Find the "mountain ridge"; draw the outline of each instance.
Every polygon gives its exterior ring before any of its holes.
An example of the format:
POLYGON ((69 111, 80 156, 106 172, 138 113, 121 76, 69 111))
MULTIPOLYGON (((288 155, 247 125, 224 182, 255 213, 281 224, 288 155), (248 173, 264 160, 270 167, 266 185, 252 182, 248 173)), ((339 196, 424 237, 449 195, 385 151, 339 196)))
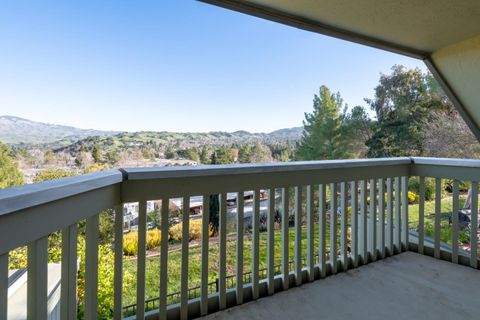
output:
POLYGON ((103 136, 114 135, 120 132, 116 131, 106 131, 91 129, 82 129, 70 126, 33 121, 31 120, 15 116, 8 115, 0 116, 0 141, 9 144, 45 144, 57 142, 65 144, 71 143, 92 136, 103 136))
POLYGON ((233 132, 213 131, 209 132, 180 132, 158 131, 140 131, 136 132, 114 131, 107 131, 91 129, 82 129, 71 126, 38 122, 15 116, 8 115, 4 115, 0 117, 0 141, 12 145, 51 145, 60 148, 86 140, 93 137, 105 138, 119 136, 151 135, 171 139, 188 139, 203 138, 207 140, 212 140, 219 139, 218 143, 227 143, 230 139, 232 143, 240 143, 244 140, 245 143, 260 142, 269 142, 277 140, 296 141, 301 137, 303 131, 302 127, 285 128, 273 131, 269 133, 252 133, 244 130, 240 130, 233 132))

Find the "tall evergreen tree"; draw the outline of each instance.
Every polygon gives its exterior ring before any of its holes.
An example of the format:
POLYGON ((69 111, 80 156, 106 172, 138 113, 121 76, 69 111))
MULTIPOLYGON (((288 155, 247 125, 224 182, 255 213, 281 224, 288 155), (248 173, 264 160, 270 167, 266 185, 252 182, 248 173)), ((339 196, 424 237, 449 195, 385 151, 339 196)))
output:
POLYGON ((305 113, 305 120, 303 121, 304 129, 303 137, 297 146, 296 157, 297 160, 308 160, 337 159, 350 158, 351 156, 346 146, 346 136, 343 126, 342 128, 343 116, 342 109, 344 108, 343 101, 339 93, 334 94, 325 86, 321 86, 318 95, 315 95, 313 101, 313 113, 305 113))
POLYGON ((217 159, 216 152, 213 152, 210 157, 210 164, 218 164, 217 161, 217 159))
MULTIPOLYGON (((209 223, 210 227, 213 231, 214 234, 217 234, 219 229, 219 194, 214 194, 209 196, 209 223)), ((211 156, 211 164, 226 164, 234 162, 231 158, 230 148, 223 146, 221 148, 213 152, 211 156)))
POLYGON ((200 155, 200 162, 203 164, 209 164, 210 162, 209 150, 206 144, 202 148, 200 155))
POLYGON ((213 234, 218 234, 219 226, 219 194, 209 195, 209 224, 211 231, 212 229, 213 234))
POLYGON ((345 114, 343 123, 345 136, 348 143, 348 149, 357 157, 361 158, 365 158, 367 154, 368 150, 366 143, 372 137, 373 131, 373 127, 374 123, 367 112, 364 107, 360 106, 356 106, 347 114, 345 114))
POLYGON ((92 156, 96 164, 97 163, 101 163, 102 161, 102 156, 99 145, 95 144, 93 147, 92 152, 92 156))
POLYGON ((251 145, 246 144, 242 146, 241 146, 239 150, 239 157, 238 161, 241 163, 247 163, 251 162, 250 159, 251 159, 252 149, 251 145))
POLYGON ((215 151, 212 155, 212 164, 230 164, 234 162, 234 159, 231 148, 227 146, 223 145, 220 148, 215 151))

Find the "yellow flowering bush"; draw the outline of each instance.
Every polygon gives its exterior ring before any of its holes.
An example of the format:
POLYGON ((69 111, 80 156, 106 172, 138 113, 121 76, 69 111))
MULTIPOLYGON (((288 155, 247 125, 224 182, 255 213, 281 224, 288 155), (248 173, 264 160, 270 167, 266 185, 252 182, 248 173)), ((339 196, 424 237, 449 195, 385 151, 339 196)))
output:
MULTIPOLYGON (((138 254, 138 231, 134 231, 128 233, 124 235, 124 239, 123 250, 125 255, 130 255, 130 256, 138 254)), ((159 246, 161 242, 161 231, 157 229, 148 230, 146 236, 146 249, 149 250, 159 246)))
POLYGON ((146 246, 147 250, 149 250, 159 246, 161 242, 161 231, 157 229, 152 229, 154 230, 149 230, 147 231, 146 240, 146 246))
POLYGON ((408 203, 411 204, 418 202, 419 198, 419 196, 413 192, 409 191, 408 192, 408 203))
POLYGON ((125 255, 133 255, 137 254, 138 248, 138 232, 130 232, 124 235, 123 244, 123 250, 125 255))
MULTIPOLYGON (((202 221, 201 219, 198 219, 194 220, 190 220, 189 225, 189 241, 202 239, 201 238, 202 230, 202 221)), ((177 241, 181 241, 182 239, 182 235, 183 227, 182 223, 180 223, 175 225, 170 228, 170 235, 172 240, 177 241)), ((213 236, 213 231, 210 226, 209 231, 209 236, 213 236)))

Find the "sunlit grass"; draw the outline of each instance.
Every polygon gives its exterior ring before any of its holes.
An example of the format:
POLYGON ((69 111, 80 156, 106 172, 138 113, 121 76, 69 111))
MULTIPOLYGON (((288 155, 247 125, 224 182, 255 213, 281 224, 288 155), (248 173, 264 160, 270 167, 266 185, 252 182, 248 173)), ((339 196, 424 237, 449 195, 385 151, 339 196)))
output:
MULTIPOLYGON (((441 231, 440 238, 443 243, 451 244, 452 234, 452 227, 449 223, 449 219, 452 214, 452 208, 453 202, 451 197, 448 197, 441 200, 441 214, 440 218, 441 224, 441 231)), ((435 207, 435 201, 427 201, 425 204, 424 216, 425 236, 433 238, 434 236, 435 207)), ((409 228, 413 230, 418 230, 419 214, 419 204, 409 205, 409 228)), ((468 233, 464 232, 459 232, 459 241, 468 241, 468 233)), ((462 208, 466 200, 466 196, 460 196, 459 202, 460 204, 460 208, 462 208)))

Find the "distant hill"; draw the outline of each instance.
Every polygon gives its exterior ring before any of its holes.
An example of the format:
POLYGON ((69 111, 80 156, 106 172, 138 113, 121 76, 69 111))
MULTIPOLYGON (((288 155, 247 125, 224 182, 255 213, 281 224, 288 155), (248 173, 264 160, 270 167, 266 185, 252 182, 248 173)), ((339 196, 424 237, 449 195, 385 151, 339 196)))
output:
POLYGON ((82 144, 88 148, 96 144, 106 151, 114 149, 116 150, 148 144, 162 145, 166 147, 184 148, 199 147, 206 145, 252 144, 258 142, 274 144, 279 143, 294 143, 300 139, 303 131, 303 127, 297 127, 277 130, 270 133, 251 133, 247 131, 195 133, 159 132, 125 132, 103 131, 87 129, 79 129, 74 127, 38 122, 12 116, 0 116, 0 141, 8 144, 41 147, 52 149, 77 152, 82 144))
POLYGON ((304 129, 303 127, 292 127, 294 128, 289 128, 281 129, 274 131, 268 134, 270 137, 274 137, 282 139, 293 140, 298 140, 302 137, 304 129))
POLYGON ((13 116, 0 116, 0 141, 4 143, 13 144, 48 144, 55 143, 61 145, 66 145, 91 136, 109 136, 119 133, 112 131, 103 131, 88 129, 81 129, 73 127, 61 125, 51 124, 33 121, 13 116))
POLYGON ((301 138, 302 128, 294 128, 290 129, 284 129, 270 133, 250 133, 245 131, 229 132, 188 133, 166 132, 126 132, 117 134, 113 136, 93 137, 89 137, 78 141, 70 145, 55 150, 58 151, 67 151, 71 153, 75 153, 79 151, 82 146, 90 150, 95 145, 99 146, 104 152, 123 150, 133 147, 146 146, 162 146, 166 148, 171 147, 178 149, 199 148, 205 145, 216 146, 236 144, 240 145, 253 144, 258 142, 270 144, 293 144, 301 138))

